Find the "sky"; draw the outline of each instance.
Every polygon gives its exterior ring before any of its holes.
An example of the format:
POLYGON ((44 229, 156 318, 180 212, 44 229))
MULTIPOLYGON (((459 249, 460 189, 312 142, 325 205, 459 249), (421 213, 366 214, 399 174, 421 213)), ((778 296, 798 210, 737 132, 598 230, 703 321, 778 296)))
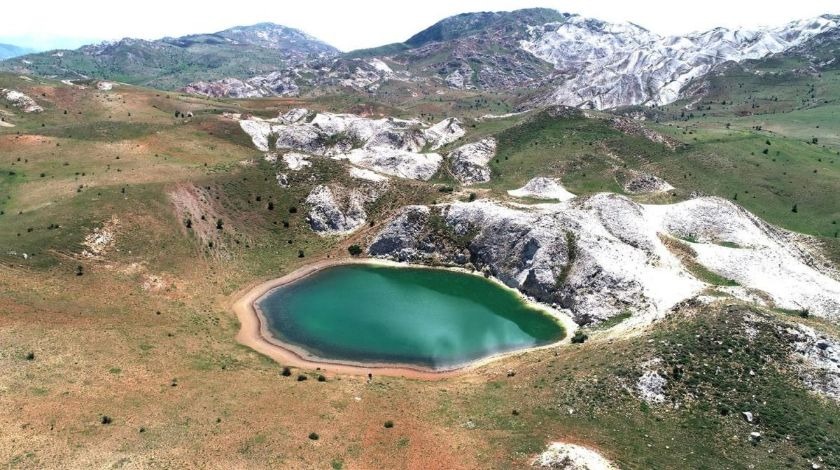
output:
POLYGON ((733 27, 771 26, 826 13, 840 14, 840 2, 836 0, 800 0, 793 2, 776 2, 749 0, 708 0, 679 4, 673 1, 617 0, 422 0, 409 2, 397 0, 311 0, 287 2, 276 0, 250 0, 237 9, 237 2, 215 5, 205 0, 142 0, 142 7, 125 8, 122 2, 95 0, 46 0, 37 7, 50 13, 33 15, 33 5, 27 2, 10 2, 2 8, 4 20, 0 20, 0 42, 41 49, 74 48, 87 43, 131 37, 147 39, 217 31, 235 26, 266 22, 272 22, 300 29, 345 51, 402 41, 445 17, 464 12, 509 10, 540 6, 614 22, 632 22, 662 35, 683 34, 718 26, 733 27))

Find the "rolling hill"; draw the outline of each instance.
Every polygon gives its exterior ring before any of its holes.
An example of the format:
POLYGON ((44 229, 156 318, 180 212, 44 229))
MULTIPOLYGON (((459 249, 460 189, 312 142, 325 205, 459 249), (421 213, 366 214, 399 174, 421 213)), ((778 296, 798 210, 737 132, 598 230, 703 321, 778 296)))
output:
POLYGON ((152 41, 128 38, 117 41, 84 46, 76 50, 60 50, 27 55, 0 63, 0 69, 66 79, 96 78, 170 89, 180 87, 198 79, 217 79, 230 76, 250 76, 279 69, 312 59, 333 56, 339 53, 336 49, 298 30, 270 23, 262 23, 244 27, 237 27, 211 34, 200 34, 152 41))

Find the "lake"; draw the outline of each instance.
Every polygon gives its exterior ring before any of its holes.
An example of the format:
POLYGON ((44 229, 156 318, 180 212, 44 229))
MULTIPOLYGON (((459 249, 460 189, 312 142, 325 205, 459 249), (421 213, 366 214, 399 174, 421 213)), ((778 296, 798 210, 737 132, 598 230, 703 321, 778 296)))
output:
POLYGON ((396 267, 361 264, 351 264, 327 268, 268 292, 256 304, 271 336, 311 359, 343 363, 403 365, 439 370, 452 369, 492 355, 554 343, 564 338, 564 330, 560 323, 547 312, 530 305, 514 291, 480 276, 443 269, 396 267))

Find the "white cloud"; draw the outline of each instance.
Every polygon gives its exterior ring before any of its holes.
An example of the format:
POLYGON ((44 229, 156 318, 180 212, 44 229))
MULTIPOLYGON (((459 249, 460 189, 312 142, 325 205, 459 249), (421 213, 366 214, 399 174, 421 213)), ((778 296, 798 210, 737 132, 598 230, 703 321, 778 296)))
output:
POLYGON ((611 21, 630 21, 662 34, 678 34, 720 26, 736 27, 780 24, 825 13, 840 13, 836 0, 800 0, 796 2, 784 2, 716 0, 679 4, 669 1, 583 0, 426 0, 419 2, 389 2, 368 0, 342 1, 310 0, 292 3, 273 0, 252 0, 244 4, 215 4, 204 1, 145 0, 128 8, 119 2, 98 0, 52 1, 38 8, 49 14, 36 14, 28 2, 11 2, 3 7, 3 17, 21 20, 4 22, 0 40, 12 38, 45 41, 56 36, 68 38, 95 37, 103 39, 116 39, 128 36, 148 39, 216 31, 234 26, 269 21, 301 29, 344 50, 375 46, 403 40, 446 16, 469 11, 507 10, 537 6, 543 6, 611 21))

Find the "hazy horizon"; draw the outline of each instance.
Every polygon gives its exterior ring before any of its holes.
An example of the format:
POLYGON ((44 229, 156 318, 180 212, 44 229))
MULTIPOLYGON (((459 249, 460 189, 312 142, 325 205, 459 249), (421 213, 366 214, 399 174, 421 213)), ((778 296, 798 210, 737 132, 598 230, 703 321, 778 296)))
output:
MULTIPOLYGON (((457 2, 429 1, 423 4, 373 4, 368 8, 360 7, 366 2, 338 3, 322 0, 314 0, 282 11, 266 0, 256 0, 250 8, 237 11, 227 10, 218 15, 195 15, 204 6, 193 0, 175 3, 152 0, 145 2, 146 8, 129 16, 111 8, 111 3, 98 0, 82 0, 71 4, 65 3, 51 6, 51 15, 38 23, 24 22, 5 25, 0 42, 38 50, 71 49, 87 44, 130 37, 151 40, 172 36, 215 32, 234 27, 270 22, 299 29, 344 51, 400 42, 446 17, 462 13, 482 11, 509 11, 524 8, 543 7, 613 22, 632 22, 661 35, 680 35, 720 26, 732 28, 774 26, 801 19, 840 12, 835 1, 821 0, 805 0, 768 9, 759 1, 729 2, 722 0, 708 0, 703 9, 684 14, 673 14, 673 9, 664 9, 652 2, 637 2, 568 0, 564 1, 468 0, 457 2), (323 16, 322 11, 331 11, 330 16, 323 16)), ((26 17, 29 13, 24 5, 14 4, 5 8, 9 17, 26 17)))

